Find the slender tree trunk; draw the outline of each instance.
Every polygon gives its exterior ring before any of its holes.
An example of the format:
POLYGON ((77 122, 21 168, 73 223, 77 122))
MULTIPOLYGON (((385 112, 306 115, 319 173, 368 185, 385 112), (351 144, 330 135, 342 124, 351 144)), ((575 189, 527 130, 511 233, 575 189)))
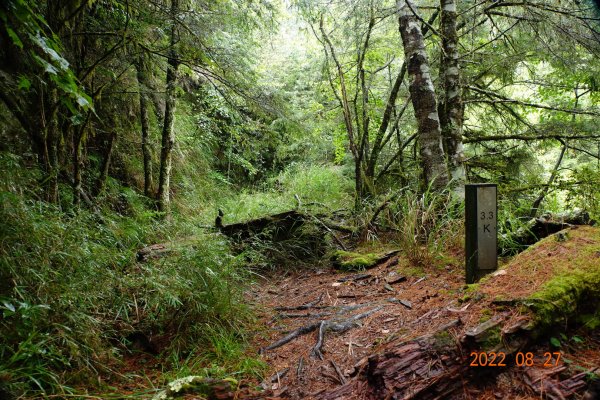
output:
POLYGON ((170 205, 170 179, 172 164, 172 151, 175 139, 174 130, 174 116, 176 105, 176 96, 175 92, 177 77, 177 71, 179 64, 175 48, 176 42, 176 18, 178 7, 178 0, 171 0, 171 15, 172 19, 171 36, 171 44, 169 52, 166 82, 166 92, 165 111, 162 135, 162 140, 158 194, 158 207, 159 211, 168 212, 170 205))
POLYGON ((326 32, 323 25, 323 16, 321 15, 320 23, 319 27, 323 38, 323 42, 327 63, 329 63, 329 53, 331 53, 331 57, 334 63, 340 82, 341 96, 336 89, 333 80, 330 75, 328 77, 332 90, 342 109, 343 113, 344 121, 349 141, 349 146, 354 159, 355 169, 355 208, 359 208, 361 204, 363 191, 362 172, 361 158, 359 155, 359 147, 360 143, 356 143, 359 138, 355 138, 354 128, 352 120, 352 115, 349 104, 345 80, 345 75, 342 67, 335 53, 335 49, 326 32))
POLYGON ((529 217, 534 218, 538 211, 540 205, 544 199, 547 194, 549 189, 558 175, 558 172, 568 146, 563 142, 563 146, 555 164, 554 168, 551 173, 550 177, 547 183, 543 187, 535 200, 532 205, 529 217))
POLYGON ((465 168, 463 163, 464 157, 462 138, 463 126, 464 106, 462 100, 460 81, 460 73, 457 30, 456 26, 457 14, 455 0, 441 0, 441 21, 442 53, 440 70, 443 92, 440 98, 439 113, 443 142, 448 164, 449 173, 455 188, 455 192, 464 197, 465 168))
POLYGON ((148 107, 147 84, 144 59, 143 53, 140 53, 139 60, 136 65, 137 69, 137 76, 139 91, 140 112, 141 132, 141 137, 142 141, 141 146, 143 156, 144 176, 144 195, 150 198, 153 184, 152 169, 152 161, 149 140, 149 122, 148 107))
POLYGON ((415 9, 410 0, 398 0, 397 5, 399 16, 400 31, 402 39, 410 82, 409 89, 418 127, 420 151, 420 160, 423 177, 423 190, 429 185, 436 191, 442 190, 448 184, 448 172, 442 147, 440 122, 437 109, 435 92, 430 73, 430 69, 420 24, 413 12, 415 9))
POLYGON ((106 144, 105 152, 102 163, 99 177, 96 186, 96 191, 95 195, 97 196, 103 192, 106 185, 107 180, 113 151, 117 134, 114 132, 109 135, 107 146, 106 144))
POLYGON ((84 128, 83 126, 75 130, 73 138, 73 161, 72 159, 73 167, 73 202, 75 206, 79 206, 81 198, 82 182, 82 163, 81 150, 83 139, 84 128))
POLYGON ((46 123, 46 140, 45 147, 47 167, 46 188, 46 200, 51 203, 58 203, 59 198, 58 191, 58 173, 59 169, 58 158, 59 127, 58 118, 58 97, 56 88, 52 88, 48 95, 47 108, 49 112, 46 123))

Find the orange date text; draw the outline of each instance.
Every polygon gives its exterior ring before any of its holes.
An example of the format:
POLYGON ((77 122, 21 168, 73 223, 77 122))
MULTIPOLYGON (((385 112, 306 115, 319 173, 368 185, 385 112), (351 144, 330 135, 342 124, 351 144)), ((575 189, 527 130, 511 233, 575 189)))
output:
POLYGON ((469 367, 505 367, 508 365, 515 365, 519 367, 528 367, 539 366, 548 368, 558 366, 561 358, 561 352, 547 352, 543 353, 543 356, 537 356, 531 352, 518 352, 512 355, 507 356, 505 352, 488 352, 474 351, 470 353, 469 359, 470 361, 469 367))

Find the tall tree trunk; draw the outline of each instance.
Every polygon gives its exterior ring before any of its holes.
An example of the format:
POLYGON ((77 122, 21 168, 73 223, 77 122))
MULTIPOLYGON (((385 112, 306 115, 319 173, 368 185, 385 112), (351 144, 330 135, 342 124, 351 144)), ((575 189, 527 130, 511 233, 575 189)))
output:
POLYGON ((105 148, 105 152, 102 163, 99 177, 96 186, 96 190, 95 195, 97 196, 103 192, 106 185, 107 180, 113 151, 116 139, 116 133, 112 132, 108 138, 108 142, 105 148))
POLYGON ((45 188, 46 200, 51 203, 58 203, 59 198, 58 191, 58 174, 59 170, 58 157, 59 128, 58 117, 58 97, 56 88, 52 88, 48 94, 47 109, 49 113, 46 117, 45 153, 47 177, 45 179, 46 183, 45 188))
POLYGON ((171 0, 171 16, 172 20, 171 35, 166 81, 166 92, 165 111, 162 135, 162 140, 159 181, 158 194, 158 207, 159 211, 168 212, 170 204, 170 196, 169 192, 170 186, 170 179, 172 164, 172 151, 175 139, 174 130, 174 116, 176 105, 176 100, 175 93, 177 77, 177 71, 179 64, 175 47, 177 39, 176 38, 177 23, 176 18, 178 10, 178 0, 171 0))
POLYGON ((73 137, 73 157, 72 161, 73 165, 73 202, 75 206, 79 206, 81 198, 82 184, 82 170, 83 164, 81 154, 81 150, 83 139, 84 130, 84 126, 82 126, 75 130, 73 137))
POLYGON ((567 148, 567 144, 563 142, 563 146, 552 171, 548 181, 542 188, 536 199, 533 203, 530 212, 530 217, 534 218, 536 215, 540 205, 544 199, 547 194, 549 189, 558 175, 559 170, 567 148))
POLYGON ((144 178, 144 194, 149 197, 151 194, 153 184, 152 169, 152 161, 149 140, 149 124, 147 87, 147 83, 143 51, 139 56, 139 60, 136 65, 137 69, 137 76, 139 91, 140 112, 141 132, 141 137, 142 141, 141 146, 143 156, 144 178))
POLYGON ((444 157, 442 146, 440 122, 437 109, 435 92, 430 73, 430 69, 420 24, 413 12, 415 8, 409 0, 397 0, 397 6, 399 17, 400 31, 404 48, 405 58, 408 62, 407 69, 410 79, 409 90, 411 94, 411 99, 418 126, 420 153, 420 160, 423 177, 423 190, 429 185, 436 191, 442 190, 448 184, 448 172, 444 157))
POLYGON ((463 162, 464 156, 462 139, 464 108, 462 100, 460 81, 460 73, 457 30, 456 26, 457 14, 455 0, 441 0, 441 23, 442 53, 440 71, 443 92, 440 97, 439 113, 443 142, 448 164, 449 171, 456 193, 464 197, 464 184, 466 175, 463 162))

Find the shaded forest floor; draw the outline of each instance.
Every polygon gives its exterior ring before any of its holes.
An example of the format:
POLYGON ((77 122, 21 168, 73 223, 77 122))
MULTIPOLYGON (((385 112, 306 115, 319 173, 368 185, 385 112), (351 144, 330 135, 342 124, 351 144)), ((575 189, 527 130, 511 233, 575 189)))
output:
MULTIPOLYGON (((503 269, 480 285, 464 286, 463 256, 459 251, 447 258, 447 262, 435 267, 410 265, 401 257, 395 257, 377 267, 361 273, 326 270, 298 272, 283 276, 273 276, 253 287, 247 296, 261 311, 261 331, 256 334, 257 347, 264 348, 290 332, 316 321, 333 318, 341 320, 371 310, 376 311, 358 321, 357 326, 343 333, 325 332, 322 359, 313 354, 312 350, 318 340, 318 330, 302 336, 280 347, 263 352, 270 369, 268 384, 276 395, 297 399, 321 398, 350 379, 366 364, 369 356, 415 338, 434 333, 441 327, 460 321, 459 327, 451 332, 455 341, 464 332, 502 314, 509 324, 527 317, 525 310, 492 304, 495 299, 502 299, 506 304, 515 299, 523 299, 537 292, 564 267, 576 269, 577 252, 592 248, 590 265, 600 266, 600 242, 595 228, 582 228, 570 232, 566 244, 552 237, 511 261, 503 269), (305 310, 292 310, 288 308, 303 305, 311 305, 305 310)), ((561 359, 556 367, 568 367, 559 374, 565 379, 585 371, 590 375, 600 373, 600 329, 591 330, 574 325, 573 327, 559 326, 521 351, 535 354, 536 365, 542 364, 544 352, 561 352, 561 359)), ((452 398, 473 399, 539 399, 540 395, 524 385, 522 377, 527 367, 511 367, 504 369, 493 379, 469 381, 465 379, 462 392, 452 398)), ((562 381, 558 373, 552 379, 562 381)), ((572 398, 581 398, 580 393, 575 393, 572 398)), ((465 354, 465 363, 471 361, 465 354)), ((542 367, 539 373, 548 373, 542 367)), ((358 398, 363 397, 358 393, 353 393, 358 398)))
MULTIPOLYGON (((384 352, 412 339, 437 332, 441 327, 455 324, 456 328, 449 330, 451 343, 467 331, 492 319, 502 319, 506 326, 530 317, 523 307, 507 307, 503 305, 529 296, 537 292, 554 276, 562 271, 575 270, 577 259, 584 259, 595 272, 600 264, 600 231, 596 228, 580 228, 569 232, 565 243, 551 237, 506 263, 499 272, 488 278, 481 285, 465 285, 461 251, 456 251, 435 265, 412 266, 403 256, 396 256, 366 271, 343 272, 330 268, 313 270, 275 271, 254 282, 246 292, 246 299, 256 310, 258 319, 251 346, 268 365, 264 380, 241 380, 244 385, 255 387, 260 384, 265 391, 261 395, 252 390, 251 398, 320 399, 343 386, 357 380, 372 354, 384 352), (346 325, 342 332, 324 331, 321 355, 313 350, 319 340, 320 320, 346 325), (273 349, 265 349, 290 333, 307 326, 313 326, 309 331, 273 349)), ((578 324, 566 324, 552 328, 521 351, 534 353, 537 367, 508 366, 476 379, 464 378, 461 389, 447 399, 539 399, 540 395, 523 383, 525 374, 538 373, 550 381, 557 383, 579 374, 591 376, 600 372, 600 328, 590 329, 578 324), (548 369, 540 367, 545 352, 560 352, 561 358, 550 375, 548 369)), ((149 381, 160 382, 160 369, 151 355, 139 354, 127 359, 122 368, 124 374, 137 374, 145 377, 129 386, 119 384, 122 393, 134 393, 149 381)), ((361 384, 357 383, 349 393, 337 398, 373 398, 360 393, 361 384)), ((582 399, 585 386, 568 398, 582 399)), ((248 392, 239 392, 236 398, 245 398, 248 392)), ((469 354, 464 354, 464 363, 470 362, 469 354)), ((190 394, 187 398, 202 398, 190 394)), ((592 305, 592 312, 599 307, 592 305)))

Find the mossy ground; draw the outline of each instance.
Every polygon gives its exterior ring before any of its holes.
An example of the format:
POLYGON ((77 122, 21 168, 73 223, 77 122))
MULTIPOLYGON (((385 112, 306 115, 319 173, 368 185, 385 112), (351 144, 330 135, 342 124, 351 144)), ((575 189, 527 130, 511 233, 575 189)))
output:
POLYGON ((333 261, 334 259, 334 264, 339 265, 340 269, 348 271, 358 270, 358 271, 366 269, 374 266, 377 262, 381 255, 376 253, 362 253, 345 251, 341 250, 336 250, 332 256, 333 261))
POLYGON ((480 283, 477 291, 492 298, 500 297, 504 300, 514 300, 522 303, 534 313, 536 324, 543 326, 550 326, 564 320, 572 320, 586 304, 594 304, 600 297, 600 228, 583 226, 569 230, 567 235, 561 235, 561 240, 557 240, 554 235, 539 242, 517 256, 505 267, 506 273, 502 275, 491 276, 480 283))

